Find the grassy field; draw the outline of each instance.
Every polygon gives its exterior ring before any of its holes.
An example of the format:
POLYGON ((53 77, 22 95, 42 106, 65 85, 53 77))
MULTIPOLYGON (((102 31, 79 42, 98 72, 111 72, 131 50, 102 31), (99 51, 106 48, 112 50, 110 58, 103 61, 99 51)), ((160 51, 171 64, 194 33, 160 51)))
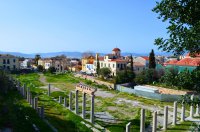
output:
MULTIPOLYGON (((67 97, 70 91, 75 89, 75 85, 80 82, 83 82, 94 87, 101 88, 106 91, 110 93, 114 94, 114 97, 107 98, 97 97, 95 99, 95 112, 102 112, 106 111, 108 112, 117 119, 118 119, 118 123, 107 123, 97 120, 96 121, 97 123, 113 132, 121 132, 125 131, 125 127, 127 122, 132 122, 133 126, 132 125, 132 130, 139 131, 139 127, 140 121, 139 117, 140 113, 140 108, 136 107, 132 107, 132 105, 128 103, 116 104, 115 101, 119 98, 124 98, 128 100, 132 100, 141 102, 145 105, 150 105, 163 107, 166 105, 174 106, 170 103, 147 99, 133 95, 112 90, 108 90, 105 85, 98 85, 90 81, 74 77, 72 74, 61 74, 57 75, 51 74, 45 74, 46 80, 49 83, 53 83, 54 86, 59 88, 64 91, 54 92, 51 95, 51 97, 59 99, 58 98, 59 95, 65 97, 67 97)), ((47 118, 58 130, 63 131, 71 126, 73 127, 72 130, 79 130, 86 131, 86 127, 79 123, 82 119, 71 112, 65 109, 61 105, 54 101, 45 94, 47 91, 43 89, 37 88, 44 85, 39 80, 40 75, 36 74, 28 74, 26 75, 21 75, 16 77, 22 81, 22 82, 27 84, 31 89, 34 95, 40 96, 41 104, 39 105, 44 105, 45 107, 47 118), (65 124, 68 122, 69 126, 65 124)), ((150 123, 152 116, 151 111, 146 110, 147 119, 146 122, 146 126, 150 123)), ((81 103, 82 99, 80 96, 79 100, 81 103)), ((90 105, 85 108, 89 110, 90 105)), ((88 103, 91 100, 87 100, 88 103)), ((81 105, 80 107, 80 113, 81 111, 81 105)))
MULTIPOLYGON (((72 132, 80 131, 83 132, 90 132, 91 130, 89 129, 83 124, 80 122, 84 120, 83 119, 62 106, 62 105, 52 100, 52 97, 47 96, 47 90, 41 89, 39 87, 44 85, 39 81, 39 75, 37 74, 29 74, 25 75, 17 76, 17 77, 22 83, 26 83, 29 88, 30 86, 31 91, 33 95, 39 97, 39 106, 44 106, 45 110, 45 116, 48 121, 60 132, 67 132, 65 131, 72 132)), ((52 96, 57 97, 58 93, 54 92, 52 96)), ((66 94, 64 93, 63 93, 64 95, 66 94)))
POLYGON ((18 132, 22 132, 22 131, 26 132, 26 131, 30 132, 34 132, 33 126, 31 125, 35 124, 38 127, 40 131, 46 131, 50 132, 52 131, 46 123, 40 118, 36 112, 22 97, 16 90, 10 90, 6 95, 4 94, 0 94, 0 111, 1 109, 0 116, 0 129, 4 127, 8 127, 13 129, 13 131, 18 132))

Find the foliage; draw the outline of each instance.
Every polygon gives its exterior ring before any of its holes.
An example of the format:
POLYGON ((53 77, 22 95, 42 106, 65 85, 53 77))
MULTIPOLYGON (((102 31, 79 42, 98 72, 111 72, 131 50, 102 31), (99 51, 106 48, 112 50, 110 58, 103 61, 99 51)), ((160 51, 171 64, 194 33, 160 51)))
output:
POLYGON ((38 60, 42 58, 41 57, 39 54, 36 54, 35 57, 35 63, 37 67, 38 65, 38 60))
POLYGON ((56 71, 55 67, 51 66, 50 68, 49 66, 48 72, 51 73, 55 73, 56 71))
POLYGON ((96 72, 99 76, 100 69, 100 66, 99 57, 97 54, 97 65, 96 72))
POLYGON ((176 69, 170 68, 172 69, 167 69, 164 75, 164 76, 161 77, 160 82, 164 83, 166 86, 173 86, 177 84, 177 80, 178 70, 176 69))
POLYGON ((133 73, 134 68, 133 67, 133 58, 131 54, 130 60, 131 58, 130 63, 131 66, 129 67, 132 69, 130 69, 133 73))
POLYGON ((155 45, 159 46, 159 49, 161 49, 165 51, 171 51, 177 54, 182 54, 186 51, 190 51, 192 53, 199 52, 200 50, 200 40, 199 42, 200 34, 200 1, 198 0, 162 0, 159 2, 156 3, 158 4, 154 7, 153 11, 159 14, 159 19, 162 19, 163 23, 164 22, 168 21, 169 25, 167 28, 169 34, 169 38, 165 39, 163 38, 159 38, 155 40, 155 45))
POLYGON ((200 91, 200 69, 198 66, 196 69, 191 72, 191 76, 193 84, 193 89, 199 93, 200 91))
POLYGON ((177 84, 176 85, 180 88, 186 89, 191 87, 192 85, 192 79, 191 74, 188 69, 185 69, 185 70, 181 72, 177 75, 177 80, 176 78, 177 82, 176 81, 177 84))
POLYGON ((155 56, 153 48, 149 55, 149 68, 151 68, 155 69, 156 67, 155 56))
POLYGON ((153 69, 147 69, 143 71, 136 76, 135 81, 137 84, 149 84, 155 82, 153 81, 158 81, 159 78, 157 77, 159 77, 158 74, 157 70, 153 69))
POLYGON ((37 68, 38 73, 39 72, 43 72, 44 71, 44 67, 42 65, 38 65, 37 68))
POLYGON ((117 72, 117 76, 115 77, 115 81, 117 84, 128 83, 134 82, 135 75, 134 72, 133 72, 130 70, 125 70, 117 72))
POLYGON ((103 68, 101 68, 99 72, 101 76, 102 75, 103 77, 107 77, 111 74, 111 70, 109 68, 105 67, 103 68))

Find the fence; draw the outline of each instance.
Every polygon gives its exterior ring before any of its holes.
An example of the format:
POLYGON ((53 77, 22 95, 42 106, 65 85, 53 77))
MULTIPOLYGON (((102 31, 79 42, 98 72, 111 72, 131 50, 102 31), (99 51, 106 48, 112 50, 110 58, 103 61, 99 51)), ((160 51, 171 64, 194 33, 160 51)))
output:
POLYGON ((134 90, 136 89, 125 87, 120 85, 116 85, 116 90, 118 90, 118 91, 127 93, 131 94, 135 94, 135 95, 143 97, 157 100, 171 102, 179 100, 181 97, 181 95, 176 95, 166 94, 154 93, 146 91, 134 90))

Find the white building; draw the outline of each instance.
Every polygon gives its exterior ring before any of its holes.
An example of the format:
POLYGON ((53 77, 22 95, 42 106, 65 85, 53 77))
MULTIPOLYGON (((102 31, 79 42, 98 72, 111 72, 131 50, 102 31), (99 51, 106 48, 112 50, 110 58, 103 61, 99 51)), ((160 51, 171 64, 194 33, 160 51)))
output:
POLYGON ((116 76, 117 72, 125 69, 128 63, 128 60, 123 59, 121 58, 125 58, 121 56, 121 50, 119 48, 115 48, 112 50, 112 54, 108 54, 103 57, 98 57, 98 53, 96 56, 94 63, 94 70, 96 73, 97 61, 97 56, 99 59, 100 68, 102 68, 106 67, 110 69, 111 70, 111 74, 112 76, 116 76))
POLYGON ((23 69, 30 68, 31 62, 29 59, 25 59, 24 61, 21 61, 20 65, 20 69, 23 69))

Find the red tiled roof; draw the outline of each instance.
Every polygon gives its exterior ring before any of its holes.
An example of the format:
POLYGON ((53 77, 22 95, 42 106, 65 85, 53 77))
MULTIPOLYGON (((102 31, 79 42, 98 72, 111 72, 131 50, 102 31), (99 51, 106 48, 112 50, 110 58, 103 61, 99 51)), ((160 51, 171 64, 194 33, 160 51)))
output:
POLYGON ((118 62, 129 62, 127 60, 117 59, 112 59, 109 61, 118 62))
POLYGON ((172 65, 187 66, 199 66, 200 64, 200 58, 185 58, 179 61, 173 60, 172 60, 165 63, 163 64, 168 65, 172 65))
POLYGON ((149 57, 147 56, 140 56, 146 60, 149 60, 149 57))
POLYGON ((104 57, 99 57, 99 61, 104 61, 104 57))
POLYGON ((115 48, 111 51, 122 51, 118 48, 115 48))
POLYGON ((135 62, 134 61, 133 66, 145 66, 145 65, 139 62, 135 62))

